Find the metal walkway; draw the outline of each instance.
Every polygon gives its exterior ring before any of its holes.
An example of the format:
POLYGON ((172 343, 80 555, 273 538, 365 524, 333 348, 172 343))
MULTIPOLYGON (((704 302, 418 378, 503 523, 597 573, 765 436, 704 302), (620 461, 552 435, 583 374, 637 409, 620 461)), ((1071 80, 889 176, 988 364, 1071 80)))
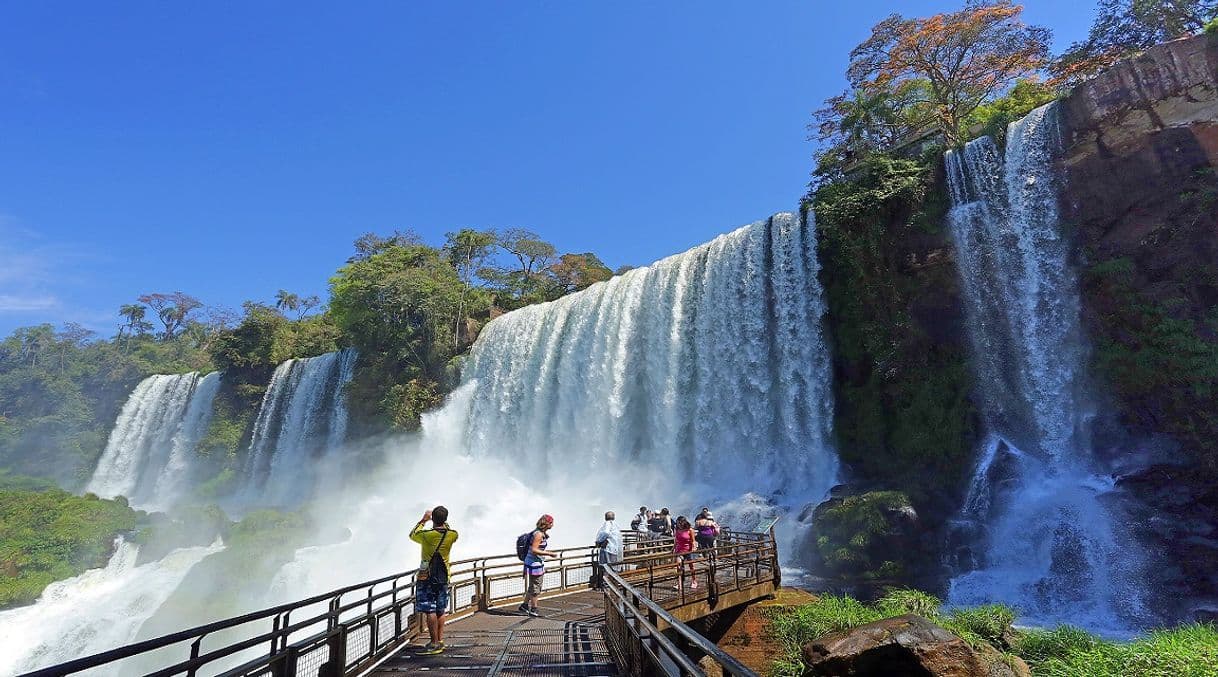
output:
POLYGON ((417 646, 407 647, 371 670, 370 675, 384 677, 421 673, 441 675, 539 675, 574 676, 619 675, 604 636, 603 595, 597 591, 586 591, 541 600, 539 607, 544 617, 533 618, 505 609, 483 612, 458 621, 447 628, 445 634, 446 652, 437 656, 420 656, 413 651, 417 646))
POLYGON ((726 532, 716 547, 681 560, 673 556, 671 539, 657 540, 627 532, 625 560, 602 570, 596 547, 567 548, 547 563, 540 606, 545 618, 524 617, 513 611, 523 600, 524 582, 520 563, 514 554, 455 561, 450 566, 450 602, 445 654, 423 657, 412 651, 425 637, 421 615, 414 613, 415 574, 413 570, 352 585, 314 597, 144 641, 29 673, 33 677, 68 675, 88 670, 93 674, 206 677, 360 677, 365 675, 438 674, 463 675, 705 675, 695 656, 714 664, 718 674, 755 675, 685 623, 774 594, 780 582, 777 548, 771 533, 726 532), (599 570, 604 574, 601 590, 592 590, 592 578, 599 570))

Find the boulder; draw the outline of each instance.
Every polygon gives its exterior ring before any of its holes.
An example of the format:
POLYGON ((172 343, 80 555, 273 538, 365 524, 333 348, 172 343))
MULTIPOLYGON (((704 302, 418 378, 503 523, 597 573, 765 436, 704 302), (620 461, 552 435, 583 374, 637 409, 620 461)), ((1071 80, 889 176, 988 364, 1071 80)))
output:
POLYGON ((1010 659, 993 649, 976 651, 960 638, 919 615, 910 614, 886 619, 822 637, 804 645, 802 655, 807 674, 826 676, 854 676, 967 677, 1026 677, 1031 674, 1026 665, 1017 659, 1010 659))

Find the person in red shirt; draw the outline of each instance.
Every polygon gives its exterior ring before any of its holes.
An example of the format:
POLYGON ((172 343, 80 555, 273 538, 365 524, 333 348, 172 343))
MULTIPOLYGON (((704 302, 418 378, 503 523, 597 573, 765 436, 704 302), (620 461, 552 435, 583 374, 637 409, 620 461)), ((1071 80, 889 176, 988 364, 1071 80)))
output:
POLYGON ((688 566, 691 579, 690 589, 697 589, 698 585, 695 574, 693 558, 693 551, 697 549, 697 544, 694 531, 691 524, 686 517, 682 515, 677 518, 673 532, 674 538, 674 551, 678 559, 680 585, 684 586, 684 573, 686 566, 688 566))

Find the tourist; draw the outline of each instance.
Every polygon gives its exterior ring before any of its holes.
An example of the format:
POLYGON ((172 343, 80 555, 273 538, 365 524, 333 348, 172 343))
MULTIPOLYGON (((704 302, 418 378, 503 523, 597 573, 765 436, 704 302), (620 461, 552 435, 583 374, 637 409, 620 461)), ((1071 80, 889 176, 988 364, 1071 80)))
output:
POLYGON ((539 518, 533 531, 530 545, 524 559, 525 595, 524 601, 518 610, 533 617, 541 617, 537 607, 537 601, 542 591, 545 571, 544 558, 549 557, 556 557, 557 553, 547 550, 549 531, 553 528, 554 518, 547 514, 539 518))
POLYGON ((674 532, 674 523, 669 508, 665 507, 660 510, 660 515, 663 521, 663 526, 662 533, 666 536, 672 536, 674 532))
POLYGON ((410 539, 421 545, 421 565, 416 576, 416 611, 424 614, 430 640, 419 653, 429 655, 442 653, 445 647, 443 642, 444 618, 449 606, 449 567, 451 548, 458 539, 458 533, 448 526, 448 509, 441 505, 425 512, 410 534, 410 539), (433 524, 431 529, 424 528, 428 520, 433 524))
POLYGON ((716 539, 719 534, 719 527, 709 507, 703 506, 700 511, 694 522, 694 526, 696 530, 696 541, 699 549, 713 549, 716 545, 716 539))
POLYGON ((646 527, 650 514, 646 506, 641 506, 639 509, 639 513, 635 515, 630 524, 631 531, 639 531, 646 528, 646 527))
POLYGON ((604 574, 604 568, 609 565, 615 564, 621 561, 623 556, 623 546, 621 533, 615 522, 615 512, 609 511, 604 514, 605 522, 596 534, 595 543, 599 550, 599 565, 594 572, 593 588, 603 588, 604 574))
POLYGON ((649 516, 647 522, 647 528, 648 538, 653 540, 661 538, 664 534, 666 523, 665 516, 657 512, 648 512, 649 516))
POLYGON ((674 529, 674 552, 678 559, 678 568, 679 584, 683 587, 685 567, 688 566, 691 579, 690 589, 697 589, 698 585, 693 560, 693 552, 698 547, 695 538, 695 533, 688 519, 682 515, 677 518, 674 529))

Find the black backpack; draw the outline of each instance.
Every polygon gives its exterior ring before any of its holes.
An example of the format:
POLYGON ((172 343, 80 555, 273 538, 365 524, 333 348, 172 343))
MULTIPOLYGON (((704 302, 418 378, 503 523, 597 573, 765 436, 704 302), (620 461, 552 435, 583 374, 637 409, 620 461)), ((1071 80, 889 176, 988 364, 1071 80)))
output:
POLYGON ((516 539, 516 552, 518 557, 521 561, 525 561, 527 555, 531 548, 533 536, 536 532, 536 530, 532 530, 532 531, 522 534, 516 539))
POLYGON ((426 578, 432 585, 443 586, 448 586, 448 571, 443 559, 439 552, 442 545, 450 532, 445 530, 432 555, 428 562, 428 573, 426 578))

